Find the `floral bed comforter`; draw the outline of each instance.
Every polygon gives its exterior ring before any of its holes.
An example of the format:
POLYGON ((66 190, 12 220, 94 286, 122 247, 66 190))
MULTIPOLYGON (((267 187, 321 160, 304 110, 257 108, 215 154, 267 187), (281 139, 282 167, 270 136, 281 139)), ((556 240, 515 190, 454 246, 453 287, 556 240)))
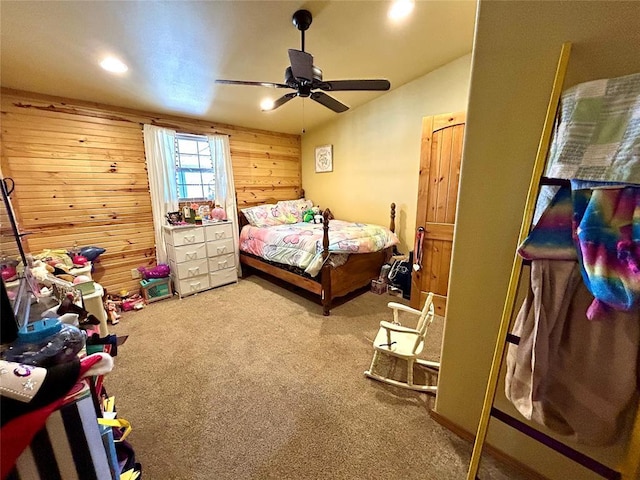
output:
MULTIPOLYGON (((301 268, 311 276, 317 275, 322 266, 322 248, 323 224, 299 223, 260 228, 248 225, 243 228, 240 235, 240 250, 274 262, 290 265, 301 268)), ((339 220, 331 220, 329 231, 329 250, 333 254, 369 253, 378 251, 397 244, 398 240, 397 236, 387 228, 378 225, 348 222, 339 220)))

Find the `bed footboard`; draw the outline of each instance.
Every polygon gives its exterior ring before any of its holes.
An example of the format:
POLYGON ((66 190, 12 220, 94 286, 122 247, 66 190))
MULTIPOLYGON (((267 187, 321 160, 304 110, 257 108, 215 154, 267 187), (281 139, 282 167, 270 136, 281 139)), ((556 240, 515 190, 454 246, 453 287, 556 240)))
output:
MULTIPOLYGON (((393 247, 377 252, 354 255, 350 255, 346 263, 338 267, 331 267, 327 261, 329 254, 329 225, 332 214, 327 208, 323 215, 323 266, 321 272, 321 283, 322 287, 321 300, 324 317, 329 315, 333 300, 370 285, 371 280, 378 277, 382 266, 391 258, 393 247)), ((395 214, 396 206, 394 202, 390 204, 390 218, 389 229, 395 233, 395 214)))

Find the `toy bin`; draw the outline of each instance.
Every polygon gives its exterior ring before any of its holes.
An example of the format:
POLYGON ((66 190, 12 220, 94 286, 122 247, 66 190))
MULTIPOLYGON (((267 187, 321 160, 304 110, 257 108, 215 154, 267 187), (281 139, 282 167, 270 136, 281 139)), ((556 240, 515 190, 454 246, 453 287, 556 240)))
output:
POLYGON ((140 281, 141 291, 145 302, 149 303, 171 297, 173 295, 170 276, 165 278, 142 280, 140 281))
POLYGON ((83 282, 74 284, 74 288, 80 290, 83 295, 88 295, 92 294, 96 292, 96 289, 94 281, 86 281, 88 282, 83 282))
POLYGON ((386 282, 379 280, 375 279, 371 281, 371 291, 376 294, 380 295, 386 293, 388 288, 388 284, 386 282))

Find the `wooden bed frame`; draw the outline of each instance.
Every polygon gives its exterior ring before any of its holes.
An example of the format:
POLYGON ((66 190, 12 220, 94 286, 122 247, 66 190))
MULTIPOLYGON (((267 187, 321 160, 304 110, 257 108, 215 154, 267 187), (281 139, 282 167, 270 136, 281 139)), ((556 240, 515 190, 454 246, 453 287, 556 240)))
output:
MULTIPOLYGON (((346 263, 338 267, 331 266, 326 260, 329 254, 329 235, 330 221, 334 218, 329 209, 325 209, 323 213, 323 265, 319 274, 314 278, 303 276, 257 257, 240 251, 240 264, 258 270, 319 296, 323 311, 323 315, 328 316, 334 299, 348 294, 370 285, 372 279, 378 278, 382 267, 391 258, 393 251, 393 246, 377 252, 349 255, 346 263)), ((390 222, 389 229, 395 233, 395 203, 391 203, 390 210, 390 222)), ((249 223, 238 207, 239 230, 249 223)), ((264 203, 276 203, 268 201, 264 203)))

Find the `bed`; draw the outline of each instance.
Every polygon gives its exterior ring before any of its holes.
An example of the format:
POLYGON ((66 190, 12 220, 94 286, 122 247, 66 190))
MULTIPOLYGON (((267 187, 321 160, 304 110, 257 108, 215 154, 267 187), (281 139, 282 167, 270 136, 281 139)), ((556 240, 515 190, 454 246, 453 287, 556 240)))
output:
POLYGON ((329 209, 322 211, 322 224, 297 222, 295 216, 300 215, 307 199, 284 201, 269 200, 264 204, 238 208, 240 236, 240 262, 244 270, 255 269, 316 295, 322 307, 323 315, 329 316, 334 300, 369 286, 372 279, 378 278, 382 266, 388 262, 398 241, 395 235, 395 203, 390 205, 390 224, 388 229, 379 226, 336 220, 329 209), (364 231, 371 226, 374 237, 360 242, 350 237, 351 232, 364 231), (300 253, 295 247, 315 242, 316 254, 300 253), (273 238, 279 246, 286 244, 284 253, 273 244, 273 238), (256 220, 256 212, 262 213, 262 222, 256 220), (270 221, 264 217, 273 215, 279 219, 270 221), (279 223, 288 216, 286 223, 279 223))

